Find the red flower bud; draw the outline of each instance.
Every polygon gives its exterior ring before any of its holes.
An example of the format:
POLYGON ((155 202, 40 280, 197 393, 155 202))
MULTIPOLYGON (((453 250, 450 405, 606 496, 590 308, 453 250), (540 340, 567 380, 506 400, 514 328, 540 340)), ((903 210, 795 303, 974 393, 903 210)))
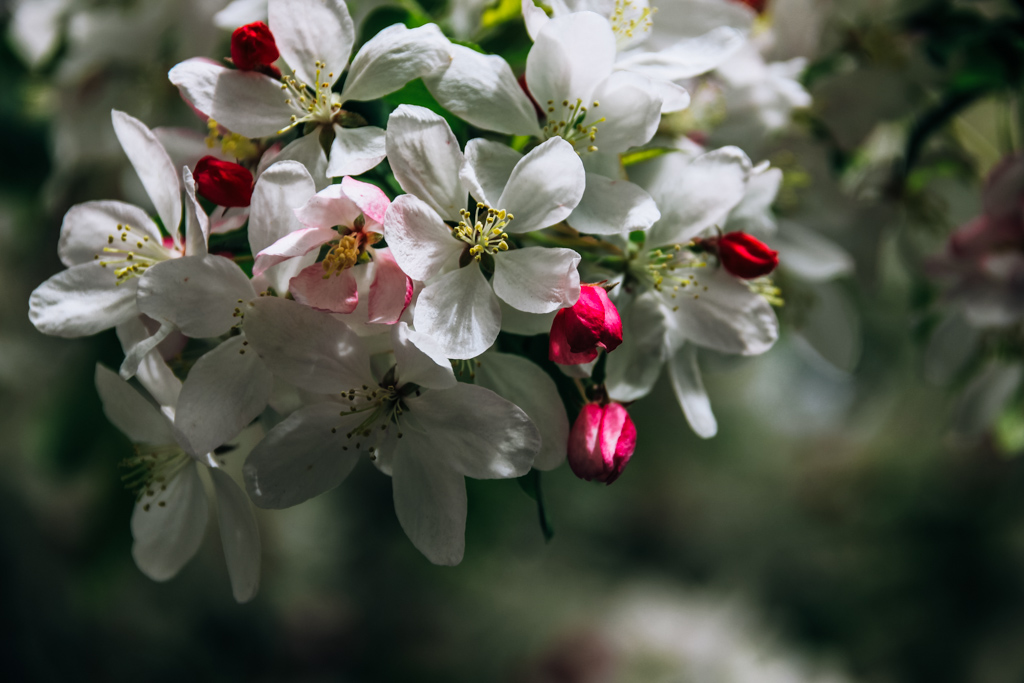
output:
POLYGON ((759 14, 763 14, 765 11, 769 0, 737 0, 740 2, 748 6, 752 9, 759 14))
POLYGON ((554 319, 550 334, 549 359, 559 364, 570 365, 590 362, 598 356, 598 347, 610 352, 622 343, 622 323, 618 312, 603 286, 582 284, 579 300, 572 307, 559 310, 554 319))
POLYGON ((233 32, 231 42, 231 57, 234 64, 239 69, 248 71, 263 67, 270 67, 279 57, 279 53, 274 37, 269 28, 264 22, 258 21, 238 28, 233 32))
POLYGON ((626 409, 618 403, 610 403, 604 406, 592 402, 583 408, 572 427, 568 447, 568 462, 575 475, 587 481, 595 480, 610 484, 619 477, 634 452, 636 443, 636 429, 626 409))
POLYGON ((223 161, 211 156, 206 156, 199 160, 192 173, 200 195, 222 207, 247 207, 251 202, 253 179, 251 172, 239 164, 223 161))
POLYGON ((734 276, 746 279, 752 279, 770 274, 779 264, 777 253, 759 240, 743 232, 732 232, 721 236, 716 242, 719 259, 725 270, 734 276))

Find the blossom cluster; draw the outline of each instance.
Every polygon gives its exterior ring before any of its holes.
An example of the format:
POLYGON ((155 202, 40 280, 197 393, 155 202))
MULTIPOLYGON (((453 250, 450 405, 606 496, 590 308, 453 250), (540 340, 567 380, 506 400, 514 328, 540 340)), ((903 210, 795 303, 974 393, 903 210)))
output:
POLYGON ((169 78, 207 129, 207 149, 178 164, 160 135, 126 112, 112 111, 112 126, 156 213, 117 200, 74 205, 64 218, 58 252, 66 268, 39 286, 30 297, 30 320, 43 333, 76 338, 115 328, 126 357, 117 372, 98 365, 95 382, 107 416, 136 446, 124 478, 138 497, 131 524, 134 561, 153 580, 170 579, 194 555, 204 535, 212 489, 234 596, 245 602, 259 589, 260 541, 252 507, 284 509, 334 489, 365 459, 392 480, 395 514, 412 543, 434 564, 455 565, 463 558, 467 503, 464 479, 516 478, 568 464, 578 477, 610 484, 622 475, 639 437, 629 411, 666 370, 683 414, 698 436, 712 437, 718 428, 699 369, 698 348, 747 357, 767 352, 777 340, 780 293, 770 278, 780 259, 768 245, 775 226, 770 210, 783 175, 734 146, 706 150, 695 139, 659 134, 663 116, 687 109, 694 80, 737 59, 752 60, 747 36, 763 3, 728 0, 673 0, 655 9, 642 0, 521 5, 531 46, 520 75, 503 57, 451 39, 435 24, 388 26, 357 46, 357 25, 343 0, 269 0, 265 15, 233 29, 229 58, 193 57, 170 69, 169 78), (224 470, 241 433, 255 425, 263 438, 245 457, 241 485, 224 470), (423 85, 416 98, 400 103, 414 81, 423 85))

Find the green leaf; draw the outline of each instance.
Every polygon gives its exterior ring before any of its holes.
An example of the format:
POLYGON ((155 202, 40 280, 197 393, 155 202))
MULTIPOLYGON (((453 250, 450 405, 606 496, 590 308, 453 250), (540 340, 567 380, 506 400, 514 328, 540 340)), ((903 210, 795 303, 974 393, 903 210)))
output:
POLYGON ((482 13, 481 20, 481 27, 484 29, 489 29, 513 20, 519 18, 521 14, 521 2, 518 0, 498 0, 498 2, 487 9, 482 13))
POLYGON ((679 151, 671 148, 649 148, 639 150, 621 155, 621 162, 623 166, 629 166, 656 158, 666 154, 679 151))

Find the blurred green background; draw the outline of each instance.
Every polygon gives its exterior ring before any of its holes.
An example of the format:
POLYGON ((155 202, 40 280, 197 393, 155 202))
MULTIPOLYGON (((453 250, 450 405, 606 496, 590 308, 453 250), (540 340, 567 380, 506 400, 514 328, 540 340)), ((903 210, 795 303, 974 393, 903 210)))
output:
MULTIPOLYGON (((839 370, 798 334, 802 297, 822 296, 791 282, 781 343, 761 359, 702 357, 721 435, 706 443, 691 435, 666 381, 631 410, 639 433, 638 450, 623 477, 610 488, 577 480, 565 466, 542 478, 555 537, 545 544, 534 504, 514 481, 469 481, 467 557, 456 569, 431 566, 406 539, 394 516, 388 480, 366 462, 339 489, 295 509, 260 515, 264 552, 262 591, 252 603, 238 606, 231 597, 217 534, 211 529, 198 557, 166 585, 148 581, 132 564, 128 523, 134 499, 120 487, 117 465, 131 446, 103 417, 91 380, 96 361, 117 367, 121 351, 113 332, 78 341, 43 337, 26 318, 30 290, 61 268, 55 252, 62 214, 77 201, 126 196, 123 161, 108 129, 112 105, 156 125, 196 125, 163 74, 181 57, 223 51, 226 33, 198 39, 187 22, 157 31, 158 43, 135 55, 132 44, 152 35, 125 37, 124 54, 83 57, 72 39, 45 66, 30 70, 7 42, 0 46, 0 286, 0 603, 5 680, 504 681, 519 683, 825 681, 1010 683, 1024 678, 1024 462, 991 433, 956 438, 949 427, 957 390, 931 387, 922 379, 923 347, 938 295, 921 274, 920 263, 954 227, 975 213, 986 164, 985 127, 993 112, 1019 111, 1020 2, 814 2, 810 0, 812 45, 779 42, 778 49, 811 57, 805 83, 816 99, 787 134, 767 140, 758 152, 802 179, 779 212, 830 225, 828 235, 856 256, 857 275, 832 284, 850 308, 854 364, 839 370), (922 135, 912 183, 892 185, 893 156, 883 153, 886 125, 911 131, 966 87, 970 97, 922 135), (1009 31, 1007 54, 991 32, 1009 31), (999 72, 990 84, 963 76, 999 72)), ((197 24, 211 4, 191 0, 197 24)), ((518 25, 491 39, 522 35, 518 25)))

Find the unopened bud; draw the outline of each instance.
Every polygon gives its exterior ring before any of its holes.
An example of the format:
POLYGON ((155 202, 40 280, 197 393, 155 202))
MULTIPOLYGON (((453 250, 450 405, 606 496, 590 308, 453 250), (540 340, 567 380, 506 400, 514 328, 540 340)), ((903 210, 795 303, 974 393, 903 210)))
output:
POLYGON ((211 156, 206 156, 199 160, 193 173, 199 194, 221 207, 247 207, 251 201, 253 181, 251 172, 239 164, 223 161, 211 156))
POLYGON ((279 53, 273 34, 264 22, 258 21, 238 28, 233 32, 230 47, 232 61, 237 68, 248 71, 264 67, 270 67, 279 57, 279 53))
POLYGON ((769 0, 737 0, 741 3, 746 5, 759 14, 763 14, 767 7, 769 0))
POLYGON ((568 445, 568 462, 575 475, 589 482, 595 480, 610 484, 619 477, 634 452, 636 443, 636 429, 626 409, 618 403, 600 404, 590 403, 583 408, 572 427, 568 445))
POLYGON ((717 252, 721 263, 725 270, 733 276, 745 279, 752 279, 764 276, 773 272, 779 263, 777 251, 772 250, 757 238, 742 232, 730 232, 717 239, 717 252))
POLYGON ((622 343, 622 323, 618 312, 603 286, 582 284, 579 300, 572 307, 559 310, 554 319, 550 333, 549 360, 564 365, 572 365, 590 362, 597 357, 599 347, 611 352, 622 343))

